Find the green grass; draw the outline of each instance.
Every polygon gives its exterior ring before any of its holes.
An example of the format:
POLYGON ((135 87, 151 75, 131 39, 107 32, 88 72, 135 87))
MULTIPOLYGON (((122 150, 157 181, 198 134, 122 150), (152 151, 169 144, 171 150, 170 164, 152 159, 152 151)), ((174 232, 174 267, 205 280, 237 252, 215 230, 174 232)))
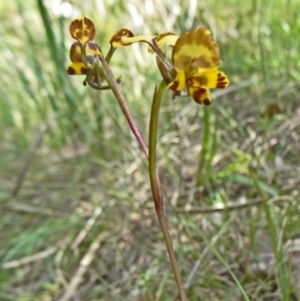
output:
MULTIPOLYGON (((155 34, 169 30, 178 34, 198 25, 209 27, 219 45, 222 55, 222 69, 232 83, 227 91, 213 91, 211 107, 200 107, 189 98, 171 98, 171 93, 166 93, 160 115, 157 164, 164 192, 169 227, 189 301, 222 300, 288 301, 300 299, 300 268, 295 262, 297 254, 290 245, 296 244, 300 226, 299 156, 300 28, 297 0, 257 1, 217 0, 198 3, 196 9, 188 9, 194 1, 148 1, 146 10, 142 1, 129 1, 109 1, 71 2, 76 16, 83 15, 93 20, 97 30, 96 39, 105 54, 108 50, 110 37, 119 29, 125 27, 137 34, 155 34), (265 113, 271 104, 279 105, 280 113, 268 119, 265 113)), ((77 300, 94 301, 106 300, 163 301, 177 300, 176 287, 153 205, 145 160, 110 90, 98 92, 82 85, 83 78, 67 76, 65 70, 69 62, 68 51, 73 41, 67 30, 72 18, 54 14, 50 1, 13 1, 0 3, 0 51, 2 59, 0 65, 2 85, 0 91, 0 265, 0 301, 61 300, 87 252, 93 254, 92 261, 75 290, 77 300), (89 222, 91 225, 75 246, 74 243, 89 222), (16 193, 12 195, 22 172, 24 177, 16 193), (92 219, 100 206, 102 213, 92 219), (99 245, 91 252, 96 241, 99 245)), ((155 64, 155 56, 148 54, 145 44, 118 49, 110 64, 116 76, 122 75, 121 87, 143 136, 147 142, 149 116, 154 88, 161 80, 155 64)))

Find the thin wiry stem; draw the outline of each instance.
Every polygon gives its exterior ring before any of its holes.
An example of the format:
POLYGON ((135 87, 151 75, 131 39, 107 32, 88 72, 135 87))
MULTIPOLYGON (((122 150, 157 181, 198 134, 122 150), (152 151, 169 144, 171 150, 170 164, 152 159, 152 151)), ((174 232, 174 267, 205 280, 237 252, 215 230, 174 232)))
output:
POLYGON ((104 73, 108 83, 111 88, 111 89, 118 101, 122 111, 125 116, 132 131, 147 158, 148 158, 148 149, 140 133, 139 132, 137 127, 128 107, 124 96, 111 70, 109 66, 105 60, 104 57, 101 57, 100 60, 102 64, 104 73))
POLYGON ((173 270, 181 301, 187 301, 181 277, 172 243, 168 229, 164 213, 163 198, 162 191, 158 179, 156 169, 156 147, 157 143, 158 123, 160 106, 163 94, 167 86, 166 82, 162 80, 159 88, 155 91, 153 99, 150 119, 149 138, 149 173, 152 191, 154 199, 155 207, 160 225, 164 238, 169 256, 173 270))

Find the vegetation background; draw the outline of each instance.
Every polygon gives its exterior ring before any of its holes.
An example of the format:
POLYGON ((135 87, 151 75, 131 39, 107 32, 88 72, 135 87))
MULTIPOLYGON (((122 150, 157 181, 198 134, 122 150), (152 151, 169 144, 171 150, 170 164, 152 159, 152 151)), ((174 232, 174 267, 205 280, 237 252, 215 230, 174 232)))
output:
MULTIPOLYGON (((37 0, 13 0, 0 2, 0 63, 1 77, 0 100, 0 228, 0 301, 71 300, 98 301, 102 300, 169 301, 178 299, 174 280, 153 206, 145 159, 134 139, 111 91, 96 91, 82 85, 83 78, 67 76, 65 70, 69 63, 68 52, 73 41, 68 32, 69 23, 76 17, 85 16, 93 20, 97 30, 96 39, 105 54, 108 50, 110 37, 121 28, 128 28, 136 34, 156 34, 167 31, 180 34, 198 25, 210 28, 220 48, 223 61, 221 70, 228 75, 232 85, 224 91, 214 91, 211 107, 199 106, 189 98, 172 98, 170 93, 166 93, 160 118, 158 165, 164 191, 169 226, 189 301, 206 300, 300 300, 300 192, 300 98, 300 35, 299 0, 212 0, 206 1, 188 0, 89 0, 85 1, 37 0), (247 297, 240 292, 244 289, 247 297)), ((122 89, 143 136, 147 139, 150 106, 154 88, 160 81, 154 55, 148 54, 146 45, 134 45, 117 51, 110 65, 117 76, 122 75, 122 89)))

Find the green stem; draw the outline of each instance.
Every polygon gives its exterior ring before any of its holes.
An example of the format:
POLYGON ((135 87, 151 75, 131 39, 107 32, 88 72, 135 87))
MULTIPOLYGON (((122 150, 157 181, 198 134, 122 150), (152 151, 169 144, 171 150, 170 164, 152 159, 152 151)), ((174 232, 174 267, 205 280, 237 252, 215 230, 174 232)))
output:
POLYGON ((152 192, 153 196, 157 215, 164 238, 171 263, 181 301, 187 301, 181 277, 176 258, 172 244, 166 221, 164 214, 163 201, 163 197, 161 188, 160 184, 158 180, 156 169, 156 147, 157 143, 158 123, 160 106, 163 95, 167 85, 163 79, 158 89, 156 89, 154 95, 153 99, 150 119, 149 134, 149 173, 151 185, 152 192))

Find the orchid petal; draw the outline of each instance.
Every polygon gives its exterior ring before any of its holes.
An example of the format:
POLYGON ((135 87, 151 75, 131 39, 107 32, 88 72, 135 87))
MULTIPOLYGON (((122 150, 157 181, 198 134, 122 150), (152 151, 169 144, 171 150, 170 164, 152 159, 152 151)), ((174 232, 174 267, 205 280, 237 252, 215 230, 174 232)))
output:
POLYGON ((87 42, 93 40, 95 35, 95 28, 93 22, 89 19, 85 17, 81 17, 71 22, 71 23, 69 28, 71 36, 78 41, 81 45, 85 45, 87 42))
POLYGON ((220 67, 220 53, 218 48, 216 44, 211 35, 210 31, 202 27, 198 27, 193 30, 189 31, 178 38, 173 50, 172 59, 174 66, 176 70, 186 70, 187 76, 191 75, 197 70, 201 69, 202 70, 216 68, 220 67))

